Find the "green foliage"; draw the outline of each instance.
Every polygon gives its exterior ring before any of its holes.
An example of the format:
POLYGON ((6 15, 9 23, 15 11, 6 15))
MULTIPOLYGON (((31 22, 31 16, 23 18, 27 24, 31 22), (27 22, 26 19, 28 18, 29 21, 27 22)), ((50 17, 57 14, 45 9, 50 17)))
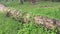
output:
MULTIPOLYGON (((16 21, 10 18, 11 17, 6 17, 4 13, 0 13, 0 34, 56 34, 60 32, 60 31, 55 30, 57 29, 49 30, 48 29, 43 27, 44 26, 39 25, 41 26, 36 26, 32 23, 34 22, 32 22, 28 24, 21 24, 21 22, 16 21)), ((17 3, 19 2, 13 2, 9 3, 11 2, 7 2, 3 4, 7 5, 6 6, 17 9, 18 10, 22 10, 22 12, 27 12, 31 14, 31 16, 37 15, 46 16, 51 18, 60 19, 60 7, 58 7, 60 4, 60 2, 54 3, 56 2, 41 2, 35 5, 30 5, 30 4, 26 2, 26 3, 22 5, 20 4, 17 3), (46 6, 48 7, 45 7, 46 6)), ((59 30, 60 30, 60 29, 59 28, 59 30)))

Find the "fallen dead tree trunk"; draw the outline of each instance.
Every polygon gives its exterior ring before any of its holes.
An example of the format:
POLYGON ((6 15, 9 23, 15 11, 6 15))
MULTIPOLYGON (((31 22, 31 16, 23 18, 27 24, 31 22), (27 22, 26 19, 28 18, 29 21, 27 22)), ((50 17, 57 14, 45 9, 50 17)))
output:
POLYGON ((6 7, 4 6, 6 5, 0 4, 0 11, 4 11, 6 7))
POLYGON ((11 10, 7 11, 7 12, 6 16, 9 17, 11 17, 16 20, 20 22, 25 23, 30 22, 30 14, 29 14, 26 12, 22 13, 21 11, 14 10, 11 10))
MULTIPOLYGON (((6 16, 9 17, 13 18, 13 19, 23 23, 30 23, 32 21, 31 18, 32 17, 29 13, 25 12, 23 13, 20 11, 11 9, 6 7, 2 4, 0 4, 0 11, 6 11, 6 16)), ((34 22, 34 24, 38 25, 42 25, 47 28, 51 29, 55 27, 60 27, 60 20, 58 20, 46 17, 42 16, 35 16, 32 18, 34 22)))
POLYGON ((38 25, 42 25, 47 28, 51 29, 55 27, 60 27, 60 20, 58 20, 46 17, 42 16, 34 16, 34 23, 38 25))
MULTIPOLYGON (((34 22, 34 24, 38 25, 42 25, 47 28, 51 29, 55 27, 60 27, 60 20, 58 20, 46 17, 42 16, 35 16, 32 18, 34 22)), ((6 15, 13 18, 18 21, 24 23, 30 23, 31 22, 31 18, 30 14, 26 13, 22 13, 19 11, 15 11, 12 10, 8 11, 6 15)))
POLYGON ((2 4, 0 4, 0 11, 4 12, 5 14, 6 12, 6 16, 9 17, 13 18, 14 19, 23 23, 29 22, 30 20, 30 14, 29 14, 26 12, 23 13, 20 11, 9 8, 2 4))
POLYGON ((0 12, 4 12, 3 13, 6 11, 10 10, 11 9, 7 7, 3 4, 0 4, 0 12))
MULTIPOLYGON (((32 18, 35 24, 38 25, 42 25, 47 28, 51 29, 55 27, 60 27, 60 20, 58 20, 46 17, 42 16, 35 16, 32 18)), ((6 17, 7 16, 11 17, 20 22, 25 23, 30 23, 31 22, 31 18, 30 14, 26 13, 23 13, 19 11, 14 10, 11 10, 7 11, 6 17)))

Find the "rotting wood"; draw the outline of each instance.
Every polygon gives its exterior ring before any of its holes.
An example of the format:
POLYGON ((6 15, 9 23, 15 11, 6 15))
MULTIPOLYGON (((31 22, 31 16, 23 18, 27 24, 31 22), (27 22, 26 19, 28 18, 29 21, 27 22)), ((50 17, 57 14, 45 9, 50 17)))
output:
POLYGON ((46 17, 42 16, 34 16, 34 23, 38 25, 40 25, 40 24, 50 29, 54 28, 55 27, 60 27, 60 20, 58 20, 46 17))

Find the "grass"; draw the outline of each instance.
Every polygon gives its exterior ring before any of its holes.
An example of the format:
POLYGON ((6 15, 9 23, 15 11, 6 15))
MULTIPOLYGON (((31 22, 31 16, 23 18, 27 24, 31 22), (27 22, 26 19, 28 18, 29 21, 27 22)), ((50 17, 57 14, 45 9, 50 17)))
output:
MULTIPOLYGON (((5 14, 4 13, 0 13, 0 34, 57 34, 57 33, 60 33, 60 31, 58 32, 54 28, 53 30, 48 30, 49 29, 43 28, 43 26, 35 26, 32 21, 30 24, 21 24, 22 23, 14 20, 5 16, 5 14)), ((46 16, 50 18, 60 19, 60 15, 59 14, 60 14, 60 7, 59 6, 60 6, 60 2, 39 2, 38 4, 34 4, 34 5, 30 4, 27 2, 24 3, 23 5, 22 4, 20 4, 18 2, 11 2, 11 3, 10 2, 7 2, 5 3, 5 2, 3 2, 7 7, 13 8, 13 9, 16 9, 16 10, 22 10, 22 12, 27 12, 31 14, 31 16, 34 16, 34 15, 41 15, 41 16, 46 16), (43 7, 43 6, 48 6, 48 7, 43 7)), ((60 29, 59 29, 60 30, 60 29)))

